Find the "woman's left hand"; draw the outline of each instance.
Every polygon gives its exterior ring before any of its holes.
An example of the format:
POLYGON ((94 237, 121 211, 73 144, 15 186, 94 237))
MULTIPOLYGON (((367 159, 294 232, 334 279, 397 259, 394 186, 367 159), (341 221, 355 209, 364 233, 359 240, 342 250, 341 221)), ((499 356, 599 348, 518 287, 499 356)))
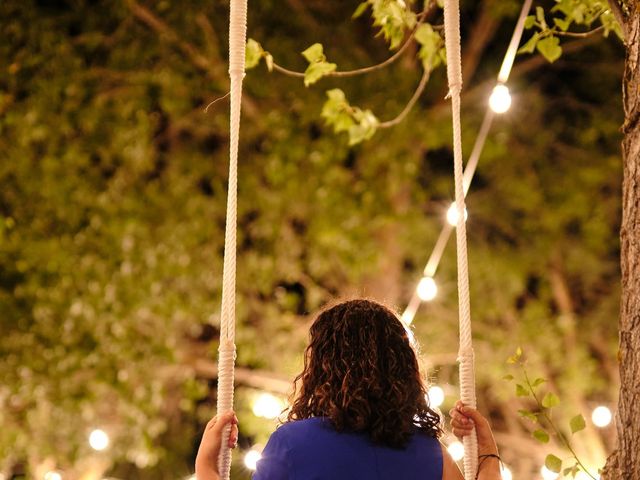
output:
POLYGON ((223 439, 223 434, 225 426, 231 424, 231 429, 228 444, 229 448, 235 448, 238 438, 238 434, 237 419, 233 411, 228 411, 211 419, 207 424, 204 431, 196 459, 195 466, 197 480, 219 480, 218 459, 223 439))

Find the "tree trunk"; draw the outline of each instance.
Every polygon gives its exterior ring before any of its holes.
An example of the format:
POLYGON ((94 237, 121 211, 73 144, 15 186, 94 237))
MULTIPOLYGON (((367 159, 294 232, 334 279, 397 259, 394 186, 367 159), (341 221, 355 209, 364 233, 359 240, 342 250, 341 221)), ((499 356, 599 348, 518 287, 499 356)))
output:
POLYGON ((621 314, 619 327, 620 390, 617 417, 618 446, 615 452, 609 457, 602 478, 631 480, 640 478, 640 257, 640 0, 628 0, 623 3, 626 10, 619 9, 625 33, 626 60, 623 81, 623 102, 625 113, 625 122, 623 126, 623 192, 621 237, 621 260, 622 282, 621 314))

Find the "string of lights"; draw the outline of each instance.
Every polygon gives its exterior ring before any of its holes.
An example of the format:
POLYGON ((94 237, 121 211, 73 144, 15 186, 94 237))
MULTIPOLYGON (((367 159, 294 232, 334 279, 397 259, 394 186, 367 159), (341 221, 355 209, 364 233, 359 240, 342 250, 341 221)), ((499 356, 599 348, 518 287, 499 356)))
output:
MULTIPOLYGON (((497 82, 490 96, 486 111, 464 172, 463 183, 464 196, 467 195, 489 132, 496 114, 502 114, 508 111, 511 105, 511 95, 506 84, 508 80, 523 33, 525 20, 531 8, 532 0, 525 0, 504 58, 497 78, 497 82)), ((434 277, 451 234, 457 222, 458 213, 454 202, 447 212, 446 219, 435 245, 423 271, 423 275, 401 317, 407 325, 411 324, 422 302, 432 301, 437 295, 438 288, 434 277)), ((469 215, 465 212, 465 221, 469 215)))

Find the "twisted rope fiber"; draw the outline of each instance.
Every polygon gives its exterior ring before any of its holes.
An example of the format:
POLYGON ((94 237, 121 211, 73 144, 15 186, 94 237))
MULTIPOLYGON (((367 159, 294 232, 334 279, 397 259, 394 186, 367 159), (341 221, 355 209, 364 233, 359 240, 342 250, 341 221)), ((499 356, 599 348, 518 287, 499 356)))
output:
MULTIPOLYGON (((474 358, 472 345, 466 235, 466 228, 464 214, 465 208, 463 180, 460 110, 460 94, 462 86, 461 61, 460 17, 458 0, 446 0, 444 7, 445 39, 447 58, 447 73, 452 107, 455 185, 456 207, 458 214, 456 230, 459 308, 460 338, 459 363, 461 400, 468 406, 476 408, 474 369, 474 358)), ((475 432, 464 438, 465 455, 464 460, 464 472, 466 480, 475 479, 478 459, 477 455, 478 447, 475 432)))
MULTIPOLYGON (((245 65, 245 52, 247 21, 247 0, 231 0, 229 31, 229 71, 231 83, 230 116, 230 149, 228 191, 227 203, 221 310, 220 341, 218 367, 217 412, 221 413, 233 409, 235 348, 235 307, 236 259, 237 199, 237 167, 242 88, 245 65)), ((231 427, 227 427, 224 432, 222 446, 218 461, 220 478, 226 480, 230 478, 231 450, 227 447, 231 427)))

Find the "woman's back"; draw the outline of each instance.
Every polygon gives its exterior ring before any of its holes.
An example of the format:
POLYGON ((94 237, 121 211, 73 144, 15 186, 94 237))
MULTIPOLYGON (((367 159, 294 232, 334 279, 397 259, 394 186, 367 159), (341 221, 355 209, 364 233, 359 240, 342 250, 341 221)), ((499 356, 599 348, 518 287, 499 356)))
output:
POLYGON ((358 480, 362 479, 383 480, 440 480, 442 476, 442 451, 438 440, 418 431, 411 437, 406 447, 402 449, 386 447, 374 444, 366 434, 343 432, 337 432, 326 417, 316 417, 286 423, 272 434, 259 462, 253 480, 358 480))

